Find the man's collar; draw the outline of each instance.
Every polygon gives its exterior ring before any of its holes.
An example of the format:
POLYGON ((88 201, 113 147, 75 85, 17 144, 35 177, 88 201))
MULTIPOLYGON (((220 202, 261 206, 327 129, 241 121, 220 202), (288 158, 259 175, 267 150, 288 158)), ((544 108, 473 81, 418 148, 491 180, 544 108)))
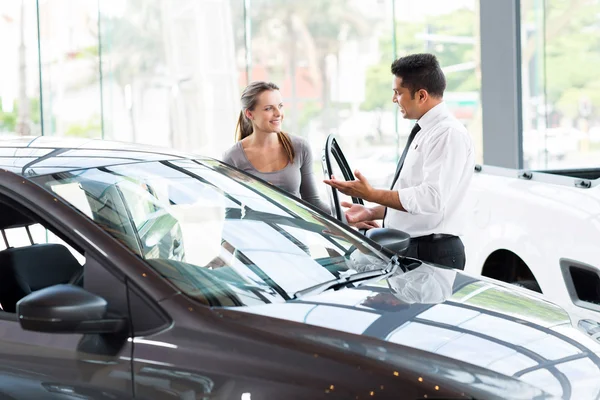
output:
POLYGON ((433 125, 434 125, 439 116, 444 114, 448 112, 446 104, 443 100, 442 102, 433 107, 420 118, 417 122, 421 128, 423 130, 427 129, 433 125))

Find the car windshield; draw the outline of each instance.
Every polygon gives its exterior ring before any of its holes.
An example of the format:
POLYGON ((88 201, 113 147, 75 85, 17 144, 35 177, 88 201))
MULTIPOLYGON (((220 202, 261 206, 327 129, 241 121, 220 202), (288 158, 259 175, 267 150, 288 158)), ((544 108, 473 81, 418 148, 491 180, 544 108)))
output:
POLYGON ((358 272, 385 268, 389 261, 384 255, 344 227, 275 188, 214 160, 179 160, 95 168, 60 173, 38 177, 36 181, 75 207, 145 260, 156 271, 183 292, 210 306, 243 306, 287 301, 297 292, 315 285, 358 272))

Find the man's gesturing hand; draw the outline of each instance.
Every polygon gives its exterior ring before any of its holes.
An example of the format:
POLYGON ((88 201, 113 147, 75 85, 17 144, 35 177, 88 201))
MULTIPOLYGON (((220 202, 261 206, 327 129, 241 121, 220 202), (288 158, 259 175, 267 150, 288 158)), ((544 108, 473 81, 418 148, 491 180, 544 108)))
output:
POLYGON ((357 170, 356 170, 354 174, 357 179, 352 181, 339 180, 334 177, 331 179, 325 179, 324 182, 325 183, 340 191, 342 193, 349 196, 354 197, 360 198, 365 200, 370 201, 374 190, 365 177, 357 170))

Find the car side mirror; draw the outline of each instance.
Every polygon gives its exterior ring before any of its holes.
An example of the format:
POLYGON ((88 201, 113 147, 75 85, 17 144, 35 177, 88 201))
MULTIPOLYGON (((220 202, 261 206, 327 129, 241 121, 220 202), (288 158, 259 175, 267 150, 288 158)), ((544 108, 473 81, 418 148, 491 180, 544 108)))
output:
POLYGON ((72 333, 91 334, 114 333, 123 331, 126 327, 126 320, 119 318, 107 318, 107 303, 105 299, 75 285, 62 284, 49 287, 33 292, 20 300, 16 306, 16 311, 21 327, 26 330, 53 333, 72 333))
POLYGON ((390 228, 373 228, 366 231, 365 236, 376 242, 396 254, 401 255, 405 255, 408 249, 410 242, 410 236, 408 233, 398 230, 390 228))

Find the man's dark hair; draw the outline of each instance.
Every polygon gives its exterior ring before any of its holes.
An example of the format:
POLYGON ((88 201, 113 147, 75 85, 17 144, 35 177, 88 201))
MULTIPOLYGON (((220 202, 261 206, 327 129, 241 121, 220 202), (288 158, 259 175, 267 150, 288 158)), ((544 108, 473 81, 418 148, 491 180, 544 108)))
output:
POLYGON ((402 87, 410 89, 412 99, 418 90, 424 89, 431 95, 437 97, 442 97, 446 86, 446 82, 444 74, 435 55, 426 53, 409 55, 400 58, 393 62, 391 66, 391 72, 397 77, 402 78, 402 87))

